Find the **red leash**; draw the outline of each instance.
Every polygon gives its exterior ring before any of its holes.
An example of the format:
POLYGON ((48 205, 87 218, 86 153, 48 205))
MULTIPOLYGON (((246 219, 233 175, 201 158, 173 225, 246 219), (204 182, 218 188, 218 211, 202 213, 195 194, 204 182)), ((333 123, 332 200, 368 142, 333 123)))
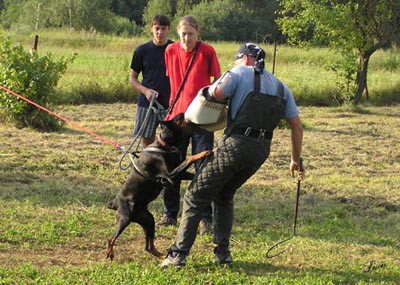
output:
POLYGON ((1 85, 0 84, 0 89, 2 89, 8 93, 13 95, 26 102, 33 105, 38 108, 59 119, 65 122, 98 139, 104 142, 122 150, 124 150, 124 148, 116 143, 93 132, 88 129, 85 128, 66 118, 38 104, 26 98, 21 95, 16 93, 11 90, 8 89, 1 85))

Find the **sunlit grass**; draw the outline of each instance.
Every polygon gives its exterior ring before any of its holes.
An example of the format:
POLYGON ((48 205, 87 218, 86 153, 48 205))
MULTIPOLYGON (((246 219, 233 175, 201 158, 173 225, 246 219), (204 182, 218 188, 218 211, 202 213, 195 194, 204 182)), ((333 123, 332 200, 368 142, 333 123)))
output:
MULTIPOLYGON (((150 37, 136 37, 126 38, 87 32, 77 32, 65 30, 39 31, 39 52, 50 52, 56 56, 69 55, 77 53, 75 61, 69 65, 67 72, 61 79, 58 86, 58 101, 67 103, 112 102, 120 101, 131 102, 135 100, 137 92, 130 87, 128 82, 130 71, 130 64, 134 50, 140 44, 152 38, 150 37)), ((327 48, 301 48, 282 45, 278 45, 276 50, 275 75, 290 87, 298 103, 304 105, 333 106, 338 104, 337 98, 340 92, 337 86, 338 76, 326 67, 338 56, 333 51, 327 48)), ((370 96, 370 102, 376 105, 385 105, 400 101, 400 79, 398 75, 400 68, 400 54, 398 49, 376 51, 371 58, 368 73, 368 89, 370 96)), ((224 42, 209 42, 216 50, 221 65, 222 73, 234 67, 234 56, 242 43, 224 42)), ((266 50, 266 68, 272 72, 273 68, 274 45, 260 44, 266 50)), ((11 39, 22 44, 28 48, 32 46, 33 36, 12 34, 11 39)), ((171 32, 171 38, 176 41, 176 35, 171 32)))
MULTIPOLYGON (((295 198, 297 182, 288 175, 288 164, 290 153, 288 129, 276 129, 270 157, 257 173, 235 195, 235 218, 231 246, 235 264, 229 267, 219 267, 212 264, 214 247, 211 236, 198 236, 185 269, 163 271, 158 267, 159 261, 144 251, 144 237, 142 229, 136 224, 130 225, 117 242, 114 262, 105 259, 106 241, 116 229, 114 213, 106 208, 107 203, 121 187, 129 173, 118 169, 119 151, 69 126, 59 133, 41 133, 28 129, 17 129, 10 125, 0 125, 1 148, 0 181, 0 281, 7 284, 268 284, 398 284, 400 268, 399 212, 400 208, 399 186, 400 154, 397 143, 400 107, 356 107, 345 106, 336 108, 299 107, 306 127, 303 156, 307 172, 306 178, 302 183, 296 236, 279 248, 287 251, 271 260, 264 255, 272 245, 292 235, 295 198)), ((57 112, 122 145, 128 145, 133 125, 134 105, 118 103, 71 106, 58 106, 57 112)), ((172 245, 177 228, 157 228, 156 245, 162 252, 172 245)), ((162 216, 163 203, 161 196, 149 206, 157 221, 162 216)))

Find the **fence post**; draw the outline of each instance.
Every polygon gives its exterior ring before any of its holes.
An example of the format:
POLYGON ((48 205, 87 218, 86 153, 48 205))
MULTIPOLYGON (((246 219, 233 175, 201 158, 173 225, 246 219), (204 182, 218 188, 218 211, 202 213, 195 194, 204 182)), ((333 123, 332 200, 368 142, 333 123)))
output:
POLYGON ((30 54, 33 55, 33 51, 37 51, 38 44, 38 40, 39 36, 37 35, 35 35, 32 48, 30 50, 30 54))
POLYGON ((274 48, 273 57, 273 61, 272 74, 276 73, 275 72, 276 57, 277 43, 278 42, 274 41, 274 48))

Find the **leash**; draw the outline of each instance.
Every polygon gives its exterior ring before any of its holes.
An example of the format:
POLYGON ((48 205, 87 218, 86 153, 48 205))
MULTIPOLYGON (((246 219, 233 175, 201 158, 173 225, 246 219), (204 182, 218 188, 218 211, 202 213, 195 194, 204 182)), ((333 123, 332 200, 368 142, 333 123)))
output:
MULTIPOLYGON (((298 214, 298 209, 299 201, 301 181, 299 177, 297 183, 297 189, 295 206, 294 213, 293 231, 292 235, 285 239, 281 241, 280 241, 268 249, 266 256, 268 258, 272 258, 277 256, 283 253, 286 249, 283 250, 275 254, 271 254, 269 253, 280 245, 290 240, 295 236, 296 236, 297 220, 298 214)), ((299 171, 303 171, 303 161, 301 157, 299 159, 299 171)))
POLYGON ((114 147, 123 151, 124 149, 123 147, 112 141, 95 133, 84 127, 83 127, 76 123, 50 110, 44 107, 13 91, 1 85, 0 84, 0 89, 1 89, 10 94, 15 96, 20 99, 38 108, 59 119, 71 125, 92 136, 114 147))
POLYGON ((163 108, 165 108, 155 99, 159 96, 158 95, 157 93, 154 93, 151 98, 149 107, 144 119, 143 123, 140 128, 138 132, 133 138, 128 148, 123 150, 123 153, 119 161, 119 168, 122 170, 126 170, 132 166, 134 167, 134 159, 139 157, 140 150, 141 139, 144 132, 144 128, 147 124, 150 118, 150 112, 152 112, 156 113, 163 108), (130 161, 126 166, 123 165, 123 161, 128 154, 130 161), (134 147, 135 146, 134 152, 130 150, 134 147), (156 104, 159 109, 153 106, 156 104))
POLYGON ((148 112, 146 114, 143 125, 141 127, 137 135, 135 136, 127 149, 108 139, 95 133, 84 127, 48 109, 25 97, 1 85, 0 84, 0 89, 32 105, 61 120, 94 137, 112 146, 117 149, 122 150, 123 154, 119 162, 119 168, 122 170, 126 170, 132 165, 134 160, 133 156, 138 157, 137 153, 139 153, 140 139, 142 135, 145 126, 149 119, 150 111, 157 112, 159 111, 154 107, 156 103, 159 108, 163 108, 162 105, 155 100, 158 95, 153 93, 150 104, 148 112), (127 166, 123 166, 122 162, 127 155, 129 154, 130 162, 127 166), (131 149, 138 140, 139 141, 134 152, 131 152, 131 149))

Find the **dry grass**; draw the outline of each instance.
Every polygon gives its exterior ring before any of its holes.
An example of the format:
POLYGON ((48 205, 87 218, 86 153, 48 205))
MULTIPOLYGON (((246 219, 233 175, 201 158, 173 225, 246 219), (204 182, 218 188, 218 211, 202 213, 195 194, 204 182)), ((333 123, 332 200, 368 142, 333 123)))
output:
MULTIPOLYGON (((400 107, 334 108, 301 107, 305 131, 304 150, 303 155, 307 176, 302 185, 299 216, 298 236, 293 239, 286 253, 271 260, 265 259, 265 252, 273 243, 290 234, 296 183, 288 175, 288 164, 290 155, 289 130, 276 130, 270 157, 260 170, 236 194, 236 211, 232 248, 236 264, 222 276, 220 269, 208 266, 213 246, 210 237, 199 237, 191 254, 187 271, 179 276, 184 280, 196 280, 201 283, 209 279, 234 281, 230 284, 258 284, 288 282, 294 284, 394 284, 400 279, 400 242, 399 238, 400 204, 400 150, 398 141, 400 136, 400 107)), ((91 280, 98 285, 108 279, 104 275, 115 276, 117 270, 150 271, 158 278, 174 278, 156 268, 158 261, 143 252, 144 242, 142 230, 136 225, 131 225, 119 240, 113 265, 105 260, 106 241, 116 228, 113 213, 105 208, 106 203, 118 190, 128 173, 118 169, 119 151, 69 126, 61 133, 42 133, 27 129, 17 129, 10 125, 0 124, 0 280, 15 280, 9 283, 35 283, 34 277, 20 276, 22 263, 42 277, 42 284, 65 280, 71 284, 79 280, 87 284, 91 280), (101 274, 95 268, 105 269, 101 274)), ((58 113, 123 146, 129 145, 134 115, 134 105, 124 104, 59 106, 58 113)), ((157 246, 163 251, 171 245, 176 228, 157 229, 157 246)), ((162 200, 160 196, 150 207, 158 220, 162 213, 162 200)))

